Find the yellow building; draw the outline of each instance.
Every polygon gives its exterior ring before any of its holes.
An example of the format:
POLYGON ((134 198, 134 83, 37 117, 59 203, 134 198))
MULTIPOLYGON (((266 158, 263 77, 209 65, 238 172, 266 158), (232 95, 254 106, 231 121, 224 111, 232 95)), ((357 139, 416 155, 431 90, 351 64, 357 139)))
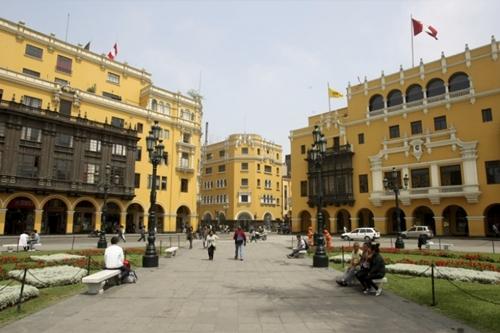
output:
POLYGON ((174 232, 186 223, 197 224, 196 197, 196 169, 199 163, 202 109, 201 98, 194 94, 190 97, 154 86, 149 72, 108 58, 85 49, 62 41, 52 34, 47 35, 28 28, 23 22, 15 23, 0 18, 0 42, 2 49, 0 60, 0 95, 2 102, 0 132, 0 149, 4 163, 0 164, 0 234, 16 234, 25 229, 36 229, 44 233, 84 233, 100 228, 106 165, 111 170, 106 229, 118 224, 125 226, 127 232, 137 231, 141 223, 147 224, 152 167, 149 161, 145 138, 154 122, 158 122, 162 129, 161 135, 166 152, 163 164, 158 167, 157 192, 158 231, 174 232))
POLYGON ((217 221, 223 224, 227 221, 237 221, 241 225, 247 226, 262 223, 269 226, 272 220, 281 219, 282 206, 281 191, 282 150, 281 146, 265 140, 260 135, 252 134, 232 134, 224 141, 204 146, 202 169, 200 183, 199 211, 203 222, 217 221))
POLYGON ((492 36, 491 43, 472 50, 466 45, 464 52, 428 63, 420 62, 419 66, 386 75, 382 72, 381 77, 356 85, 347 87, 347 107, 310 117, 307 127, 291 131, 292 179, 295 194, 293 198, 293 229, 305 231, 311 223, 316 227, 314 202, 318 188, 315 184, 317 175, 315 167, 306 161, 313 140, 312 133, 314 126, 318 125, 327 140, 327 154, 322 169, 326 223, 332 232, 340 232, 345 225, 349 229, 364 226, 373 226, 383 234, 393 233, 397 231, 394 191, 384 189, 384 178, 390 179, 391 171, 395 167, 400 186, 401 231, 415 225, 428 225, 439 235, 459 235, 480 236, 493 235, 493 225, 500 226, 500 130, 500 73, 499 44, 492 36), (408 187, 403 186, 405 177, 408 181, 408 187))

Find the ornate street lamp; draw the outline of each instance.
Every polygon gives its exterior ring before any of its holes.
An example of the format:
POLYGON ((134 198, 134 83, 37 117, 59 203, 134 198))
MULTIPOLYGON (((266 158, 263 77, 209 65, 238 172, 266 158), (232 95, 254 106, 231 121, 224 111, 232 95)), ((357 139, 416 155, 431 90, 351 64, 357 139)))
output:
POLYGON ((149 155, 150 161, 153 167, 151 184, 150 201, 148 231, 148 242, 145 253, 143 257, 143 267, 158 267, 158 257, 155 246, 155 233, 157 221, 156 210, 156 184, 157 166, 165 159, 164 146, 160 138, 161 128, 156 120, 149 134, 146 138, 147 148, 149 155))
POLYGON ((317 174, 317 193, 316 197, 317 217, 317 232, 314 236, 316 250, 313 259, 313 267, 328 267, 329 261, 328 257, 325 252, 323 231, 324 227, 323 215, 322 211, 323 203, 322 167, 322 165, 326 151, 326 140, 324 136, 317 125, 315 127, 312 133, 314 142, 310 151, 310 160, 314 163, 317 174))
MULTIPOLYGON (((397 238, 395 244, 395 248, 404 249, 404 242, 401 236, 401 213, 399 207, 399 195, 400 189, 398 180, 398 174, 395 168, 393 166, 390 179, 389 180, 386 176, 383 181, 384 187, 387 190, 393 191, 395 195, 396 216, 397 230, 397 238)), ((405 190, 408 186, 409 178, 406 174, 403 179, 405 190)))
MULTIPOLYGON (((103 187, 103 204, 101 216, 101 231, 99 237, 98 243, 97 244, 97 248, 107 248, 107 242, 105 232, 107 221, 107 206, 108 192, 110 188, 111 184, 111 166, 107 163, 105 169, 104 177, 103 181, 98 185, 99 188, 103 187)), ((119 176, 115 175, 113 178, 113 184, 119 184, 119 176)), ((95 178, 99 179, 99 173, 95 171, 95 178)))

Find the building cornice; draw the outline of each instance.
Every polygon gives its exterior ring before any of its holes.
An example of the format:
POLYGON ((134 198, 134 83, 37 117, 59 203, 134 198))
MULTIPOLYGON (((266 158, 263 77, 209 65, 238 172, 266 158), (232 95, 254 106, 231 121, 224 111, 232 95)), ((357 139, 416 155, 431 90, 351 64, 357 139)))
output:
POLYGON ((181 94, 180 92, 176 93, 167 90, 153 85, 151 85, 142 89, 140 93, 140 97, 147 96, 153 96, 162 98, 168 100, 172 102, 178 102, 185 105, 195 108, 197 110, 201 109, 201 105, 194 99, 190 97, 181 94))

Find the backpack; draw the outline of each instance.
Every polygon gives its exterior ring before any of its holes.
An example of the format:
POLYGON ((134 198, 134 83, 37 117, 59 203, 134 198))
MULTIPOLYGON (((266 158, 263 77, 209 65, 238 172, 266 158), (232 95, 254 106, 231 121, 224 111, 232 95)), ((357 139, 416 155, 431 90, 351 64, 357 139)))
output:
POLYGON ((133 270, 131 270, 128 275, 128 276, 125 277, 124 280, 125 283, 136 283, 136 282, 138 279, 136 272, 133 270))

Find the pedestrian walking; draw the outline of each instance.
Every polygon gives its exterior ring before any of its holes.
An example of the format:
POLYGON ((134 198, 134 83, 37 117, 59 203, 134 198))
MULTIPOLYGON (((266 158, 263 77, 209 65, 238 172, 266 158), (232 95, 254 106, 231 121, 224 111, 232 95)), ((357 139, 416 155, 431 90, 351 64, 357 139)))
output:
POLYGON ((139 226, 140 238, 139 237, 138 241, 146 241, 145 236, 145 226, 141 223, 139 226))
POLYGON ((240 261, 243 261, 243 253, 244 255, 243 247, 246 246, 246 237, 245 233, 242 229, 241 227, 238 227, 234 234, 233 238, 235 242, 235 255, 234 259, 237 260, 239 256, 240 261))
POLYGON ((187 228, 186 233, 187 241, 188 239, 190 246, 189 244, 189 249, 192 249, 193 237, 193 228, 190 224, 187 228))
POLYGON ((120 225, 118 229, 118 235, 119 239, 120 239, 124 242, 126 242, 125 235, 124 236, 125 232, 123 225, 120 225))
POLYGON ((493 232, 495 237, 499 237, 500 235, 498 226, 495 224, 493 224, 492 227, 493 232))
POLYGON ((207 240, 206 238, 208 252, 209 260, 213 260, 215 249, 216 251, 216 241, 218 238, 218 236, 214 234, 215 233, 211 230, 210 230, 207 236, 207 240))

